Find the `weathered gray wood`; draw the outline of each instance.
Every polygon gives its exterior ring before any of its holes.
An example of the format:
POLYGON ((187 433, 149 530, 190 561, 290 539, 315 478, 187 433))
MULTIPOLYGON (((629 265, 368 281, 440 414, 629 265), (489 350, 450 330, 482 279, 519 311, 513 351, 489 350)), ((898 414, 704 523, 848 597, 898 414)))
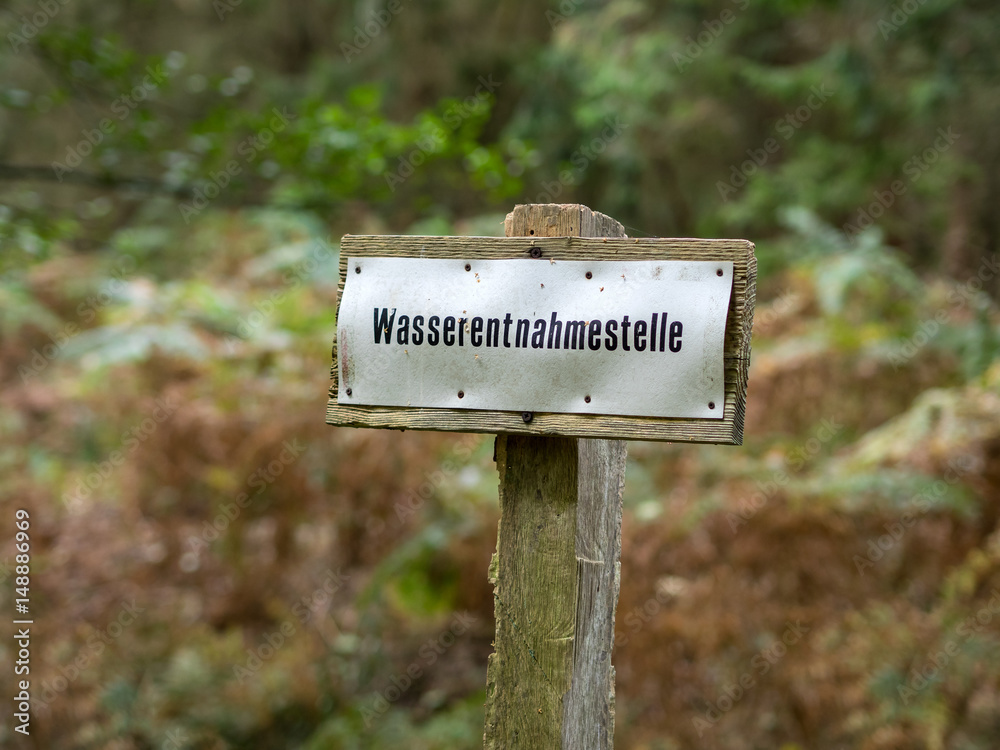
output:
POLYGON ((507 237, 533 236, 538 237, 586 237, 597 238, 626 237, 623 225, 613 218, 578 204, 520 204, 505 218, 505 233, 507 237))
POLYGON ((611 660, 614 638, 614 624, 620 584, 622 501, 625 479, 627 444, 623 441, 580 439, 578 445, 576 556, 577 560, 577 606, 572 689, 564 704, 563 748, 609 748, 613 746, 614 720, 615 672, 611 660))
MULTIPOLYGON (((619 441, 499 434, 497 441, 497 461, 500 478, 500 518, 497 549, 489 576, 495 587, 496 637, 488 668, 484 746, 489 750, 559 748, 578 750, 610 750, 614 739, 614 672, 611 661, 619 583, 621 501, 625 473, 626 443, 619 441)), ((506 231, 539 235, 585 231, 624 233, 620 225, 609 217, 575 206, 518 206, 506 219, 506 231)))
POLYGON ((490 573, 494 588, 496 630, 494 650, 488 661, 484 745, 489 750, 560 748, 564 713, 564 699, 572 684, 577 610, 577 560, 576 556, 578 440, 560 437, 544 438, 514 435, 497 437, 497 461, 500 477, 500 517, 496 557, 490 573))
POLYGON ((526 425, 519 413, 492 411, 338 405, 336 346, 331 374, 333 380, 327 410, 327 423, 345 426, 459 431, 738 444, 742 443, 756 279, 756 263, 753 244, 744 240, 624 239, 620 223, 583 207, 545 204, 516 207, 505 223, 508 233, 536 234, 521 238, 385 236, 345 236, 341 242, 340 287, 343 291, 349 256, 452 258, 528 258, 532 247, 542 250, 542 259, 567 260, 649 260, 658 258, 684 260, 731 260, 734 264, 734 279, 724 343, 725 376, 723 418, 719 420, 677 419, 598 415, 538 414, 526 425), (616 232, 621 236, 593 239, 570 236, 579 232, 616 232))

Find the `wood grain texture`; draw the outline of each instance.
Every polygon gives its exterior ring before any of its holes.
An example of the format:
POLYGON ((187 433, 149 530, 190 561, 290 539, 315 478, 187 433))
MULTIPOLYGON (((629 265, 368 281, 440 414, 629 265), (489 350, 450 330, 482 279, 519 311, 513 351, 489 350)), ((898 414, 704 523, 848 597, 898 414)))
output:
POLYGON ((504 435, 497 438, 501 517, 490 580, 494 585, 496 629, 495 650, 488 662, 484 746, 490 750, 513 748, 561 748, 576 750, 611 750, 614 733, 614 670, 611 663, 620 575, 621 521, 627 443, 619 441, 504 435))
POLYGON ((622 498, 625 482, 627 442, 618 440, 578 439, 576 555, 577 579, 572 688, 565 698, 561 747, 586 750, 610 750, 613 746, 615 715, 615 671, 612 665, 615 615, 620 586, 622 498))
POLYGON ((619 222, 604 214, 597 212, 579 204, 520 204, 505 218, 505 233, 507 237, 558 237, 562 236, 579 237, 626 237, 624 228, 619 222))
MULTIPOLYGON (((488 664, 484 746, 489 750, 557 748, 579 750, 612 750, 614 730, 614 671, 611 662, 620 571, 622 495, 625 478, 626 446, 625 441, 502 434, 497 439, 501 515, 490 579, 495 588, 496 650, 488 664)), ((505 223, 507 231, 534 232, 536 237, 546 232, 591 231, 624 234, 620 224, 583 206, 545 206, 517 206, 505 223)))
POLYGON ((756 280, 756 263, 753 243, 743 240, 592 238, 545 234, 585 230, 622 232, 619 222, 580 206, 545 205, 518 206, 505 223, 508 231, 522 231, 535 221, 535 236, 498 238, 486 237, 348 236, 341 240, 339 291, 342 295, 349 257, 402 257, 487 259, 530 258, 532 247, 541 250, 540 263, 550 260, 731 260, 734 264, 734 278, 724 342, 725 392, 722 420, 678 419, 550 413, 535 413, 532 422, 524 424, 520 412, 338 405, 337 396, 338 375, 335 343, 326 422, 342 426, 542 435, 734 444, 742 444, 756 280))
POLYGON ((563 699, 572 686, 577 582, 576 552, 578 439, 556 437, 546 438, 512 435, 497 438, 497 462, 500 475, 500 517, 495 571, 493 576, 496 626, 495 651, 488 661, 484 745, 488 750, 506 750, 513 748, 560 748, 564 713, 563 699))

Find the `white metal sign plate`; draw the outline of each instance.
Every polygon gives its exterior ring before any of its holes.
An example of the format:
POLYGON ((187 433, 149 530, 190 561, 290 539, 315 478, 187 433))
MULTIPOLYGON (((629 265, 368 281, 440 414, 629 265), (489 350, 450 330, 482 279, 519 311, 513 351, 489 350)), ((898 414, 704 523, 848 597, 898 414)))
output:
POLYGON ((543 259, 480 260, 350 257, 338 321, 339 404, 712 419, 724 418, 724 334, 733 281, 733 261, 554 261, 543 259))

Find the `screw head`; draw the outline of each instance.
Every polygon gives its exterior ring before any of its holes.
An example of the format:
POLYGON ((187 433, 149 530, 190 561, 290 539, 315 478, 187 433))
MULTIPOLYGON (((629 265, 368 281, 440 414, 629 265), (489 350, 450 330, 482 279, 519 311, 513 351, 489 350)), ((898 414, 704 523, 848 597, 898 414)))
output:
POLYGON ((361 272, 361 270, 360 266, 356 266, 355 269, 354 268, 356 274, 360 274, 361 272))
POLYGON ((586 279, 592 279, 593 276, 592 272, 588 271, 587 271, 585 275, 586 279))
POLYGON ((708 405, 709 409, 715 409, 715 402, 709 402, 708 405))
POLYGON ((467 272, 471 271, 471 265, 472 264, 466 263, 464 267, 467 272))
POLYGON ((465 395, 463 390, 459 390, 457 395, 458 395, 459 400, 460 399, 464 398, 464 394, 465 395))
POLYGON ((346 390, 346 394, 347 396, 351 396, 352 394, 352 390, 351 388, 347 388, 346 390))
POLYGON ((591 402, 591 397, 590 395, 586 395, 584 399, 585 403, 589 403, 588 404, 591 402))
POLYGON ((723 276, 723 270, 721 269, 717 269, 716 273, 719 277, 723 276))
POLYGON ((529 250, 529 254, 531 258, 537 259, 542 257, 542 249, 538 247, 531 247, 529 250))
POLYGON ((521 413, 522 419, 524 423, 529 424, 533 419, 533 413, 526 411, 521 413))

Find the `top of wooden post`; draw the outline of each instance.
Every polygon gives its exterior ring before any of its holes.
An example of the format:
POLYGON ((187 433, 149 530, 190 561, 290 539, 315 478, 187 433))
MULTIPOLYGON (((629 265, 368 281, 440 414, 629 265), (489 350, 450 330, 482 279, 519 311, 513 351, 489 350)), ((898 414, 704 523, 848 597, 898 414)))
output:
POLYGON ((573 236, 582 237, 627 237, 623 225, 615 219, 580 204, 518 204, 505 218, 505 233, 507 237, 524 236, 555 237, 573 236))

